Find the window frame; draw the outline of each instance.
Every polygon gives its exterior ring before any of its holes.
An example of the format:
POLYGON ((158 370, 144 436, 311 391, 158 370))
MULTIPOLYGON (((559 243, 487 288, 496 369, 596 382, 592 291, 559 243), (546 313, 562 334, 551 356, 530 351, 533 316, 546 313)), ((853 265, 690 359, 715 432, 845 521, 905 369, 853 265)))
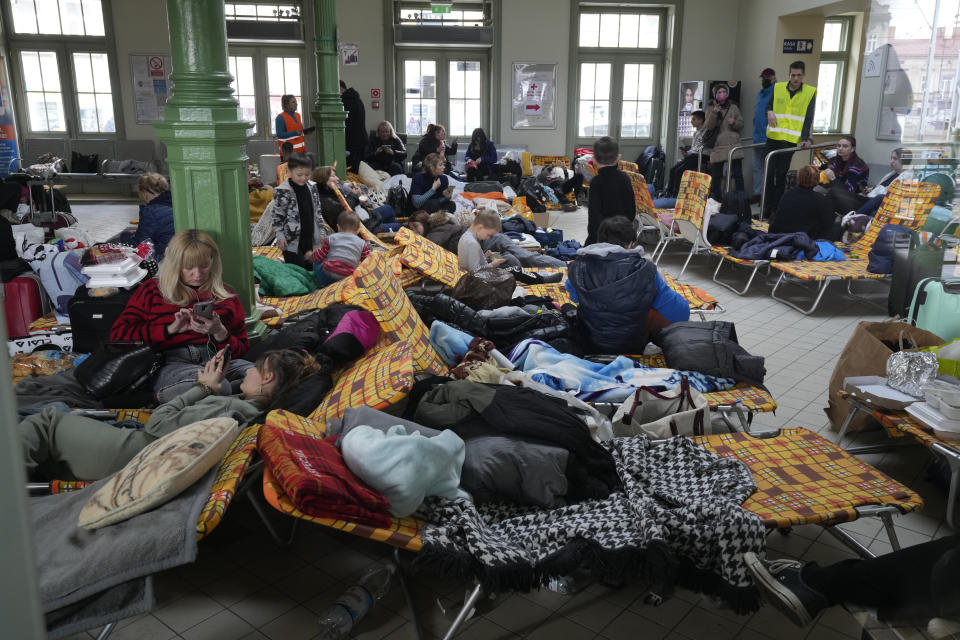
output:
MULTIPOLYGON (((484 49, 460 48, 424 48, 402 47, 395 50, 396 83, 394 111, 396 115, 394 125, 398 133, 406 133, 406 121, 399 123, 399 118, 405 118, 405 61, 410 60, 434 60, 437 66, 436 88, 437 121, 448 128, 448 137, 469 138, 472 132, 464 134, 454 134, 449 131, 450 102, 449 85, 449 63, 455 61, 476 61, 480 63, 481 90, 480 95, 481 121, 480 127, 484 129, 490 139, 494 139, 495 133, 491 131, 491 114, 490 99, 491 83, 490 73, 491 65, 491 53, 484 49)), ((420 140, 422 134, 408 134, 408 140, 420 140)))
POLYGON ((101 10, 103 14, 104 36, 59 35, 55 34, 24 34, 14 32, 11 0, 2 0, 1 6, 4 24, 11 26, 5 33, 10 59, 11 89, 14 96, 14 107, 18 125, 22 131, 21 138, 78 140, 105 139, 115 140, 124 139, 126 131, 121 96, 110 0, 101 0, 101 10), (25 80, 22 69, 21 56, 22 51, 55 51, 57 58, 64 109, 65 131, 35 131, 31 127, 25 80), (76 86, 73 53, 106 53, 108 62, 115 130, 111 132, 82 132, 80 122, 80 108, 76 86))
POLYGON ((253 79, 256 119, 256 131, 249 136, 250 139, 276 140, 276 135, 274 123, 279 112, 273 113, 270 104, 269 84, 267 76, 267 58, 279 57, 298 58, 300 62, 301 99, 298 110, 305 128, 311 126, 312 115, 309 109, 312 103, 313 90, 309 81, 309 60, 302 46, 284 46, 273 43, 272 46, 256 47, 246 44, 236 44, 232 42, 228 45, 228 57, 251 57, 253 61, 253 79))
POLYGON ((647 146, 660 143, 663 133, 664 122, 658 113, 666 107, 668 97, 663 94, 669 68, 667 56, 669 17, 667 7, 615 5, 605 5, 572 0, 571 41, 576 43, 571 52, 567 111, 568 115, 567 135, 568 147, 591 146, 599 136, 580 136, 579 114, 581 65, 585 63, 612 62, 608 135, 619 141, 621 147, 647 146), (658 47, 583 47, 579 46, 580 22, 582 15, 591 13, 640 14, 657 14, 659 18, 658 47), (654 64, 653 110, 649 137, 637 137, 621 138, 623 90, 623 69, 626 64, 654 64))
POLYGON ((828 51, 823 49, 823 38, 821 38, 821 53, 818 65, 818 88, 821 69, 824 63, 834 63, 839 64, 840 70, 837 75, 837 87, 834 93, 830 121, 826 129, 814 129, 812 133, 823 134, 838 133, 844 120, 843 114, 850 63, 854 20, 853 16, 828 16, 824 22, 824 31, 828 23, 838 23, 842 24, 840 50, 828 51))

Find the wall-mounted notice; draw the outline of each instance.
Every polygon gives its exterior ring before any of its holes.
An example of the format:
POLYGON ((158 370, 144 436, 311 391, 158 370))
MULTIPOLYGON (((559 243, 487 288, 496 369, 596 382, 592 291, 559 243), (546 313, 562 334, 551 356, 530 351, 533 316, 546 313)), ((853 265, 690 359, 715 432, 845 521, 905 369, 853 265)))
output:
POLYGON ((163 119, 164 106, 170 96, 172 65, 170 56, 130 54, 136 114, 136 120, 138 124, 146 124, 163 119))
POLYGON ((4 57, 0 55, 0 176, 5 178, 8 174, 8 169, 12 159, 18 157, 17 146, 17 139, 15 127, 13 107, 6 71, 6 63, 4 57))
POLYGON ((783 39, 783 53, 808 54, 812 54, 814 50, 814 39, 783 39))
POLYGON ((512 129, 555 129, 556 77, 556 64, 539 64, 513 63, 512 115, 512 129))

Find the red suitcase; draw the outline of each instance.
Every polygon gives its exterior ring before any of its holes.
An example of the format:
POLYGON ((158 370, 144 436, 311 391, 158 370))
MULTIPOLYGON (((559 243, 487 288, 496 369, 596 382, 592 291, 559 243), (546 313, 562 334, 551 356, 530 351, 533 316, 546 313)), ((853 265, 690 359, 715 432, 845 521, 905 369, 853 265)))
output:
POLYGON ((39 279, 33 274, 24 274, 0 285, 2 292, 3 306, 9 338, 23 337, 29 335, 29 325, 35 320, 43 316, 44 310, 43 299, 44 293, 39 279))

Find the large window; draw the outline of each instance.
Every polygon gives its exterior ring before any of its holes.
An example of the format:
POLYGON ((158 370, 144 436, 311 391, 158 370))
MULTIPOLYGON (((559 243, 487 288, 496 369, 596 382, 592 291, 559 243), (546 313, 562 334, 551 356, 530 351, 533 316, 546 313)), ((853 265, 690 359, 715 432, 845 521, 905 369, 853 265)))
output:
POLYGON ((817 86, 816 110, 813 127, 817 131, 839 131, 842 115, 843 95, 846 83, 846 74, 849 61, 851 18, 841 17, 837 18, 829 18, 825 21, 817 86))
POLYGON ((5 5, 13 29, 8 35, 14 69, 15 85, 22 98, 19 102, 25 129, 32 134, 61 134, 67 137, 100 137, 116 135, 118 126, 116 115, 120 112, 114 94, 115 78, 106 36, 103 9, 100 0, 11 0, 5 5))
POLYGON ((232 47, 228 60, 230 72, 233 77, 232 86, 239 104, 237 117, 252 124, 249 135, 270 138, 275 136, 275 118, 282 110, 281 99, 284 94, 294 94, 298 103, 297 111, 307 127, 308 105, 303 105, 304 61, 298 54, 300 49, 286 46, 247 48, 237 45, 232 47))
POLYGON ((570 83, 576 88, 575 103, 571 105, 576 116, 576 124, 570 128, 578 144, 587 145, 600 136, 608 135, 618 139, 624 157, 635 157, 644 146, 659 138, 659 125, 655 118, 655 104, 661 103, 664 30, 664 13, 647 10, 628 10, 624 8, 601 10, 586 4, 577 16, 578 50, 577 77, 570 83))
POLYGON ((430 123, 443 123, 449 136, 469 136, 476 127, 488 128, 486 101, 488 86, 486 53, 480 52, 451 50, 446 52, 403 53, 401 66, 402 72, 400 80, 402 88, 399 119, 396 126, 398 130, 414 136, 422 135, 430 123))

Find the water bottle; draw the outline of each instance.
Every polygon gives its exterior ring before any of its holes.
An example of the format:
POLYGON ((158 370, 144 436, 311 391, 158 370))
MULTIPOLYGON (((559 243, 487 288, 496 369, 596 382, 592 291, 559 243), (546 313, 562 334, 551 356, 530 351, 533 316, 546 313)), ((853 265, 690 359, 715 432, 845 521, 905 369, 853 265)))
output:
POLYGON ((324 640, 341 640, 347 638, 354 627, 370 612, 376 601, 382 599, 387 593, 396 568, 394 564, 390 563, 385 565, 376 565, 365 573, 358 583, 348 588, 319 619, 320 633, 318 637, 324 640))

